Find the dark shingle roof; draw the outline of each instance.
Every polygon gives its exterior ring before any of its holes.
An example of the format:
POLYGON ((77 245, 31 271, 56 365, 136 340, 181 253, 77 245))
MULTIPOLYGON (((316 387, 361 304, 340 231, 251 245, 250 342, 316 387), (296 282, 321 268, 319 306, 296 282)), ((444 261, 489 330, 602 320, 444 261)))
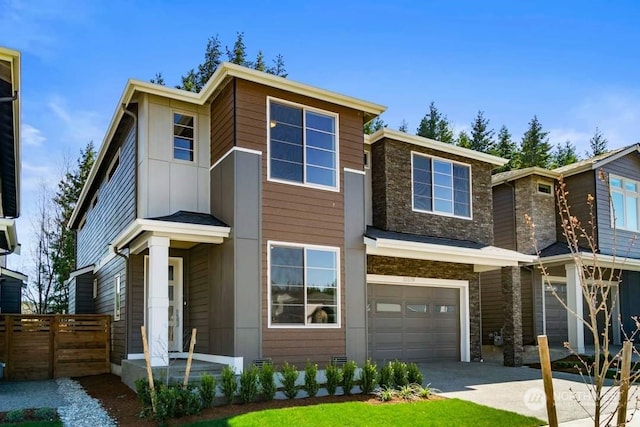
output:
MULTIPOLYGON (((560 255, 566 255, 571 253, 567 242, 555 242, 540 251, 540 258, 542 258, 560 255)), ((578 247, 579 252, 591 252, 591 250, 583 247, 578 247)))
POLYGON ((225 227, 229 226, 214 216, 209 214, 184 211, 181 210, 167 216, 148 218, 152 220, 172 222, 193 224, 214 226, 225 227))
POLYGON ((365 236, 374 239, 386 239, 431 244, 435 244, 439 245, 475 249, 481 249, 489 245, 486 245, 471 241, 444 238, 404 233, 382 230, 371 226, 367 226, 365 236))

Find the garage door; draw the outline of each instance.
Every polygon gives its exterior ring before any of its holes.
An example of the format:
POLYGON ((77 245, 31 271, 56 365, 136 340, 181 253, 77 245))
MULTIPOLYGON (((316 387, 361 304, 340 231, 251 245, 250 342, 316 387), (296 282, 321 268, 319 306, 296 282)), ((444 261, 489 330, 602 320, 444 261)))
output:
MULTIPOLYGON (((568 341, 568 336, 567 311, 553 294, 551 290, 545 285, 545 299, 546 321, 546 332, 549 344, 556 345, 563 345, 564 342, 568 341)), ((556 292, 563 301, 566 301, 566 284, 553 283, 552 286, 555 288, 556 292)))
POLYGON ((368 284, 368 344, 370 357, 378 362, 397 359, 409 362, 419 362, 441 360, 460 360, 460 334, 459 289, 447 288, 368 284))

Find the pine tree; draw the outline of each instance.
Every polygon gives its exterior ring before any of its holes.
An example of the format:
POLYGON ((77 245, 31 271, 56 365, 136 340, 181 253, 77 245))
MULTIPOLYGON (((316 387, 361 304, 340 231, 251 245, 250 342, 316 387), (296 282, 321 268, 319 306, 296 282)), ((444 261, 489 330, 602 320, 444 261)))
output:
POLYGON ((398 129, 401 132, 407 133, 408 131, 408 124, 406 120, 404 119, 403 119, 398 129))
POLYGON ((387 127, 387 124, 379 117, 374 118, 376 119, 371 120, 364 125, 364 133, 369 135, 374 133, 379 130, 385 127, 387 127))
POLYGON ((267 69, 267 73, 286 78, 288 75, 285 68, 284 57, 280 54, 279 53, 273 61, 274 62, 274 66, 267 69))
POLYGON ((493 140, 494 130, 489 128, 489 120, 484 117, 484 111, 478 111, 476 118, 472 123, 470 143, 470 148, 477 151, 488 153, 493 144, 493 140))
POLYGON ((519 154, 516 145, 512 140, 511 135, 506 126, 503 125, 500 129, 497 135, 497 139, 494 143, 490 150, 490 154, 510 160, 509 162, 495 171, 497 173, 519 168, 519 154))
POLYGON ((237 36, 231 51, 227 46, 226 48, 226 52, 229 62, 243 66, 248 67, 252 67, 252 63, 245 58, 247 58, 246 47, 244 43, 244 32, 237 32, 237 36))
POLYGON ((457 138, 456 145, 457 145, 464 148, 471 149, 472 149, 472 141, 468 134, 464 131, 460 131, 457 138))
POLYGON ((534 116, 529 123, 529 127, 523 136, 520 146, 520 157, 521 163, 520 167, 525 168, 535 166, 547 168, 549 165, 551 147, 548 140, 548 132, 543 131, 537 116, 534 116))
POLYGON ((424 116, 419 125, 416 132, 418 136, 420 136, 448 143, 454 143, 454 134, 446 117, 441 114, 433 102, 431 102, 429 106, 429 112, 424 116))
POLYGON ((68 300, 69 296, 68 289, 65 283, 76 266, 75 247, 76 237, 74 232, 66 227, 94 162, 96 155, 92 141, 81 152, 75 168, 66 172, 64 176, 58 183, 58 189, 53 199, 55 214, 54 220, 55 224, 52 233, 50 257, 53 273, 53 293, 49 307, 50 311, 58 313, 68 312, 68 300))
POLYGON ((552 155, 551 164, 551 168, 556 168, 568 165, 577 162, 579 158, 576 151, 576 147, 568 140, 563 143, 565 144, 558 143, 552 155))
POLYGON ((206 84, 215 71, 222 62, 221 58, 222 54, 221 49, 221 45, 217 33, 216 36, 208 38, 205 50, 204 61, 200 64, 199 64, 196 78, 197 82, 195 86, 196 92, 200 91, 206 84))
POLYGON ((593 136, 589 141, 590 145, 590 151, 587 152, 587 157, 593 157, 604 153, 608 151, 608 141, 596 126, 595 132, 593 136))
POLYGON ((263 53, 262 50, 259 50, 254 65, 254 69, 255 69, 262 72, 266 71, 266 66, 263 53))
POLYGON ((150 82, 155 84, 162 85, 163 85, 164 87, 165 83, 163 76, 161 72, 158 72, 153 79, 150 79, 150 82))

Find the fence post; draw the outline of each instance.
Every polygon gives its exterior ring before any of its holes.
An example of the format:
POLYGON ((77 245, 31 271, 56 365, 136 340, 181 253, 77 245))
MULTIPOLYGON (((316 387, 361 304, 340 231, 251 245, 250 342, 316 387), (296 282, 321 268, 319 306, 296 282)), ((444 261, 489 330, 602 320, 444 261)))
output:
POLYGON ((550 427, 558 427, 558 421, 555 403, 550 358, 547 336, 541 334, 538 338, 540 362, 541 366, 544 387, 546 398, 546 404, 549 423, 550 427))
POLYGON ((111 372, 110 365, 110 360, 111 338, 111 323, 110 325, 111 315, 106 315, 103 317, 106 335, 105 348, 105 365, 106 363, 105 369, 107 373, 111 372))
POLYGON ((57 357, 58 347, 57 338, 58 326, 60 318, 59 315, 55 315, 51 318, 44 317, 41 319, 49 324, 49 368, 48 370, 49 378, 57 378, 57 357))
POLYGON ((629 387, 630 385, 630 370, 632 350, 632 342, 627 340, 623 343, 622 364, 619 393, 620 393, 617 422, 618 426, 622 427, 626 426, 627 407, 629 387))

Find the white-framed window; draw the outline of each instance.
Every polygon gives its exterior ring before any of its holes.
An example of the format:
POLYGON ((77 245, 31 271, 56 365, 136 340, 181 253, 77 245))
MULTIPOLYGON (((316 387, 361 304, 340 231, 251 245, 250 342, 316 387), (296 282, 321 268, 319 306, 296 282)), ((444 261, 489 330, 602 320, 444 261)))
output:
POLYGON ((639 202, 640 198, 640 183, 636 181, 613 175, 609 175, 609 184, 611 196, 612 212, 612 227, 625 230, 634 231, 640 231, 639 218, 640 220, 639 210, 640 206, 639 202))
POLYGON ((173 114, 173 159, 192 162, 194 161, 195 145, 195 116, 183 113, 175 112, 173 114))
POLYGON ((338 115, 333 113, 267 97, 268 119, 269 161, 268 167, 270 180, 338 191, 339 185, 338 167, 339 163, 338 140, 338 115))
POLYGON ((114 321, 120 320, 121 314, 121 283, 120 276, 119 274, 114 277, 114 321))
POLYGON ((98 280, 99 279, 95 278, 93 280, 93 299, 96 299, 98 294, 98 280))
POLYGON ((472 218, 471 193, 471 169, 469 165, 419 153, 412 151, 412 207, 414 211, 432 213, 468 219, 472 218))
POLYGON ((340 327, 340 249, 335 247, 308 245, 280 242, 268 242, 269 327, 340 327))
POLYGON ((364 165, 365 169, 369 169, 370 168, 370 164, 371 152, 369 151, 364 151, 364 165))
POLYGON ((544 195, 553 195, 553 186, 551 183, 543 182, 537 182, 537 192, 544 195))

